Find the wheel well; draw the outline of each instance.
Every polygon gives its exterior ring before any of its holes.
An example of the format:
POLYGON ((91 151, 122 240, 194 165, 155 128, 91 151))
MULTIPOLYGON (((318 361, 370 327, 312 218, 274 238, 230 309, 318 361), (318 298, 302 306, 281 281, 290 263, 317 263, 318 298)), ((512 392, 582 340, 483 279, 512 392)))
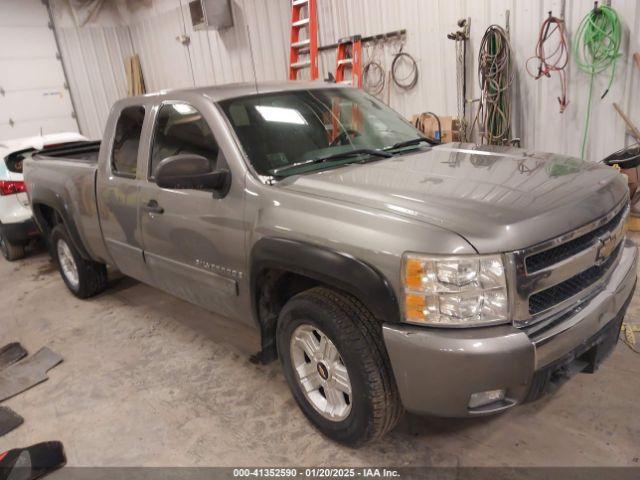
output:
POLYGON ((63 222, 62 218, 58 212, 53 208, 47 205, 41 204, 35 204, 33 208, 34 215, 45 236, 48 236, 56 225, 63 222))
POLYGON ((303 275, 280 269, 265 269, 258 275, 256 283, 258 287, 256 291, 257 299, 257 313, 260 326, 262 341, 262 350, 259 355, 260 363, 267 363, 276 359, 277 355, 275 336, 278 315, 288 300, 297 294, 314 287, 326 284, 315 279, 303 275))
POLYGON ((354 297, 364 304, 376 319, 383 322, 400 322, 398 303, 393 288, 384 275, 374 267, 348 254, 318 245, 291 239, 272 237, 263 237, 255 244, 251 253, 251 277, 250 281, 252 312, 262 334, 262 350, 256 359, 265 363, 277 358, 275 339, 277 319, 281 309, 290 298, 298 293, 316 286, 324 286, 339 290, 354 297))

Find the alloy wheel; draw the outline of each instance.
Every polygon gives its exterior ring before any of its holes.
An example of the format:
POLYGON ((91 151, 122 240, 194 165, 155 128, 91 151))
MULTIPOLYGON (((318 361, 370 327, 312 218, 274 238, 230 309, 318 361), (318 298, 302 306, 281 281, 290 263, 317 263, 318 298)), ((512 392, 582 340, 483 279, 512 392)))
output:
POLYGON ((336 422, 341 421, 348 417, 352 406, 352 389, 348 371, 344 362, 334 343, 330 340, 328 336, 318 328, 309 324, 302 324, 294 331, 290 341, 290 351, 292 363, 299 383, 307 400, 317 412, 327 419, 336 422))

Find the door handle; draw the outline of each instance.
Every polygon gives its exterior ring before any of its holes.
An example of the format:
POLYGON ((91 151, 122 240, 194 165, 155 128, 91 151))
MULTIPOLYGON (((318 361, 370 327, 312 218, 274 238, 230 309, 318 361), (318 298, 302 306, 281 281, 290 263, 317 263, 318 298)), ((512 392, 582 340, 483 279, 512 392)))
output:
POLYGON ((164 213, 164 208, 160 207, 157 201, 152 199, 147 204, 143 205, 143 209, 147 211, 148 214, 160 214, 164 213))

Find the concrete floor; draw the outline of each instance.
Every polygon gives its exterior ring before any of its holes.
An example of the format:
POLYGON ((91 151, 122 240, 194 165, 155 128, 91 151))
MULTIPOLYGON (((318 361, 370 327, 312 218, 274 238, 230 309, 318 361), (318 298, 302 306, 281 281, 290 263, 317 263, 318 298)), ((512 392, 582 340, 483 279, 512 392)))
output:
MULTIPOLYGON (((577 375, 554 395, 490 419, 448 420, 405 416, 398 428, 384 439, 356 451, 328 441, 318 434, 298 410, 282 377, 279 363, 259 367, 247 361, 257 336, 225 320, 130 279, 120 279, 108 292, 88 301, 77 300, 67 290, 45 253, 39 252, 18 263, 0 262, 0 344, 18 340, 32 353, 45 345, 64 356, 64 362, 49 372, 49 380, 5 403, 26 418, 22 426, 0 439, 0 451, 45 440, 61 440, 65 444, 69 465, 94 466, 232 466, 245 465, 322 466, 326 465, 379 466, 541 466, 640 465, 640 417, 638 413, 640 356, 621 343, 596 375, 577 375)), ((640 323, 640 294, 631 303, 628 321, 640 323)))

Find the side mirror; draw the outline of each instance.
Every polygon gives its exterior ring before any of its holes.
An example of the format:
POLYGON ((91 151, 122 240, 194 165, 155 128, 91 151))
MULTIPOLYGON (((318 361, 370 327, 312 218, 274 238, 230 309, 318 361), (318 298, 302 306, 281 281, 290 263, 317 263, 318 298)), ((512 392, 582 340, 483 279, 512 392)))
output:
POLYGON ((211 161, 203 156, 192 154, 180 154, 168 157, 161 161, 156 170, 155 175, 156 184, 161 188, 180 189, 213 190, 226 193, 230 184, 231 175, 229 171, 225 169, 213 170, 211 161))

